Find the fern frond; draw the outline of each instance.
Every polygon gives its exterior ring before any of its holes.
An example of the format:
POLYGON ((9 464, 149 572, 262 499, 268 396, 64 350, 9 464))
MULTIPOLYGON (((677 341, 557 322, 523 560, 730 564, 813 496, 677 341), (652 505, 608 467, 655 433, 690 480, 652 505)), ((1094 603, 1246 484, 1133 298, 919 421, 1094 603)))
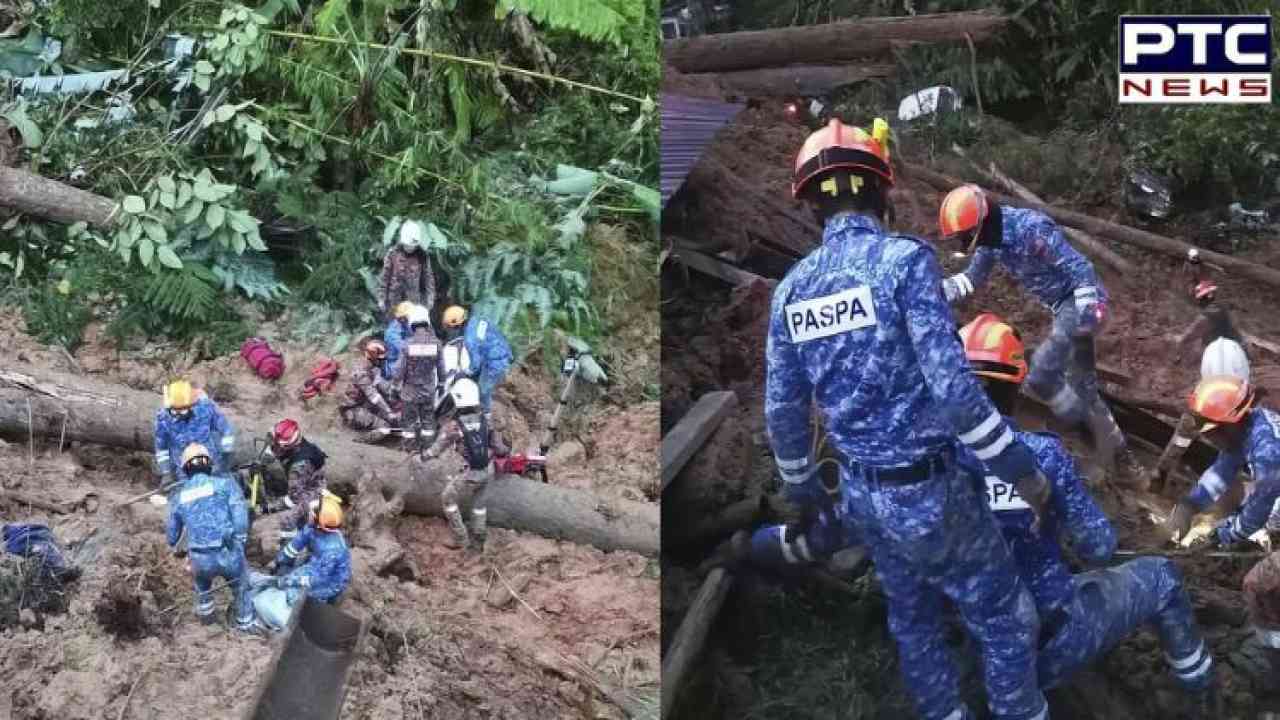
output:
POLYGON ((144 303, 159 312, 176 318, 200 322, 211 318, 218 306, 219 279, 208 269, 196 263, 187 262, 180 271, 169 271, 154 275, 147 281, 144 303))
POLYGON ((620 43, 622 38, 622 30, 628 26, 631 19, 622 11, 637 3, 633 0, 606 2, 598 0, 499 0, 499 5, 505 12, 515 10, 527 14, 537 22, 552 28, 569 30, 592 40, 620 43))

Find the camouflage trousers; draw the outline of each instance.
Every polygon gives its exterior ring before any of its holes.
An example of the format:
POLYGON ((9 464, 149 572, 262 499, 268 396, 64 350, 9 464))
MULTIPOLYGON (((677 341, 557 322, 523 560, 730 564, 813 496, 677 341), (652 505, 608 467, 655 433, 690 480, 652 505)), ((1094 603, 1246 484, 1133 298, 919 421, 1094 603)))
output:
MULTIPOLYGON (((1068 679, 1072 674, 1096 660, 1145 625, 1150 625, 1159 638, 1165 658, 1175 679, 1188 690, 1195 691, 1208 686, 1213 676, 1213 660, 1195 622, 1189 598, 1183 586, 1181 573, 1169 558, 1144 557, 1110 568, 1078 574, 1073 579, 1076 590, 1072 604, 1059 612, 1066 614, 1058 628, 1042 647, 1037 663, 1041 688, 1051 688, 1068 679)), ((1047 624, 1057 624, 1055 614, 1041 618, 1047 624)))
POLYGON ((485 470, 473 470, 469 468, 449 478, 441 495, 444 513, 456 533, 460 528, 462 514, 461 507, 470 503, 470 510, 474 532, 478 535, 484 536, 487 526, 487 508, 485 502, 485 491, 494 473, 493 466, 491 462, 485 470))
POLYGON ((1040 628, 1034 600, 1019 576, 1012 557, 981 491, 979 480, 950 460, 927 478, 906 484, 881 484, 873 470, 850 464, 841 467, 845 519, 867 543, 888 601, 890 630, 897 641, 905 684, 924 720, 956 719, 974 717, 961 699, 958 673, 947 648, 944 616, 948 599, 959 609, 965 625, 981 647, 988 700, 993 716, 1002 720, 1043 720, 1049 709, 1037 682, 1035 643, 1040 628))
POLYGON ((1094 333, 1081 329, 1079 316, 1073 301, 1069 298, 1056 307, 1049 335, 1036 347, 1030 360, 1026 386, 1028 391, 1046 403, 1058 418, 1071 423, 1082 423, 1098 398, 1098 384, 1096 364, 1094 333))
POLYGON ((348 428, 359 431, 367 431, 389 427, 389 423, 371 410, 363 406, 355 406, 340 409, 340 416, 343 422, 348 428))
POLYGON ((1180 418, 1173 435, 1165 446, 1153 472, 1158 477, 1162 478, 1176 466, 1195 439, 1199 437, 1198 425, 1194 415, 1189 412, 1184 412, 1180 418))

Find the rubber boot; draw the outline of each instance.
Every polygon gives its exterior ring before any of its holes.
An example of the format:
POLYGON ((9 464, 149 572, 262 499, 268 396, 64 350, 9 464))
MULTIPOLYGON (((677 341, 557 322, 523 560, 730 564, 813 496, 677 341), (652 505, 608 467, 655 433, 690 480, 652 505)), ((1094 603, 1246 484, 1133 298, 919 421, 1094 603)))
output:
POLYGON ((448 520, 452 534, 450 538, 445 541, 445 547, 452 549, 461 549, 469 546, 469 535, 461 514, 458 508, 455 506, 451 509, 446 509, 445 514, 448 520))
POLYGON ((1145 484, 1146 474, 1129 448, 1123 433, 1118 426, 1105 402, 1100 399, 1094 403, 1085 423, 1093 440, 1096 460, 1119 484, 1132 487, 1145 484))
POLYGON ((487 511, 483 508, 472 510, 472 524, 471 528, 472 542, 471 548, 477 552, 483 552, 487 535, 487 511))
POLYGON ((1224 708, 1221 696, 1220 683, 1215 676, 1206 688, 1191 692, 1185 717, 1189 720, 1197 720, 1207 718, 1219 718, 1223 717, 1224 708))

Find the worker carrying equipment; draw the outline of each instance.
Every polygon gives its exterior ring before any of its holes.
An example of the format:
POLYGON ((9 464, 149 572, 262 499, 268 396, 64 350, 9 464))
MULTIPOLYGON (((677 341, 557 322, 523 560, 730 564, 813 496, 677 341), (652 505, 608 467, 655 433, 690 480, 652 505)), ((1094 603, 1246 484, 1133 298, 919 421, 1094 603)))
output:
POLYGON ((965 298, 985 284, 997 262, 1003 265, 1017 282, 1053 312, 1054 320, 1050 334, 1036 349, 1024 390, 1046 403, 1056 417, 1068 423, 1086 426, 1104 466, 1113 465, 1128 482, 1136 482, 1144 476, 1124 437, 1098 391, 1094 338, 1106 321, 1108 296, 1090 262, 1069 244, 1056 224, 1042 212, 995 204, 979 186, 970 184, 954 188, 944 199, 939 210, 939 230, 944 240, 973 255, 968 269, 943 281, 943 294, 950 303, 965 298))
POLYGON ((248 507, 240 487, 230 476, 212 473, 213 460, 209 449, 197 443, 191 443, 183 450, 182 459, 186 480, 175 492, 170 502, 166 531, 168 545, 176 546, 185 529, 188 535, 187 544, 196 592, 195 613, 203 624, 215 623, 212 584, 216 577, 224 577, 233 589, 235 600, 234 604, 238 629, 252 633, 254 613, 249 597, 247 570, 244 551, 248 536, 248 507))
POLYGON ((343 515, 340 498, 326 491, 307 505, 308 522, 277 554, 273 568, 278 574, 273 585, 287 592, 286 599, 291 606, 302 592, 312 600, 337 605, 351 578, 351 561, 350 552, 342 533, 343 515), (294 565, 305 553, 307 558, 304 564, 294 569, 294 565))
POLYGON ((293 509, 282 517, 280 524, 281 532, 291 536, 305 524, 309 505, 320 497, 327 483, 323 470, 327 456, 321 449, 303 437, 300 426, 295 420, 286 418, 276 423, 272 432, 271 454, 278 460, 284 470, 288 486, 287 495, 288 505, 293 509))
POLYGON ((490 445, 491 429, 481 406, 478 386, 472 378, 459 372, 450 372, 443 381, 446 391, 436 405, 436 414, 442 421, 442 429, 426 454, 428 458, 437 457, 451 446, 465 458, 465 466, 449 477, 441 495, 444 513, 451 529, 451 538, 444 544, 451 549, 471 548, 482 552, 487 535, 487 506, 485 500, 485 490, 495 471, 490 445), (462 505, 471 502, 472 527, 469 533, 462 516, 462 505))
POLYGON ((459 306, 452 306, 445 311, 444 323, 446 342, 460 336, 464 338, 469 357, 471 373, 477 380, 481 403, 490 432, 495 452, 504 456, 509 450, 503 435, 503 428, 496 423, 492 410, 493 393, 503 381, 513 362, 512 350, 505 337, 495 323, 484 317, 469 313, 459 306))
POLYGON ((156 413, 154 423, 154 455, 157 469, 161 476, 161 485, 167 484, 174 475, 180 482, 187 477, 181 466, 180 456, 184 449, 195 442, 209 449, 214 470, 224 471, 234 447, 235 438, 233 428, 217 406, 204 392, 193 387, 189 381, 177 379, 164 387, 164 407, 156 413))
POLYGON ((885 123, 876 122, 870 134, 833 119, 805 141, 794 162, 793 194, 811 206, 824 225, 822 244, 794 266, 774 291, 767 339, 766 422, 769 439, 788 500, 812 508, 826 498, 812 453, 812 404, 822 413, 829 443, 839 452, 845 527, 857 527, 868 544, 888 600, 890 629, 899 644, 902 673, 923 718, 972 717, 960 696, 958 674, 945 653, 940 616, 945 596, 961 608, 967 628, 982 647, 988 702, 997 718, 1044 718, 1048 708, 1034 676, 1036 614, 1033 601, 985 507, 976 477, 955 463, 964 446, 972 447, 1003 480, 1034 500, 1044 502, 1049 483, 1036 470, 1030 449, 1018 440, 970 374, 951 313, 940 291, 940 269, 931 249, 915 237, 886 233, 882 225, 893 180, 885 123))

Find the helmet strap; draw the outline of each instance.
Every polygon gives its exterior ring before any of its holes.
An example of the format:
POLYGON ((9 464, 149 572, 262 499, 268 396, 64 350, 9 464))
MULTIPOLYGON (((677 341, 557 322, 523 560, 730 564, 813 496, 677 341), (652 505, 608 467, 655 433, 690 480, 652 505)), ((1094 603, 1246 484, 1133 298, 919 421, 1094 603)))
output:
POLYGON ((1002 243, 1003 225, 1002 213, 998 203, 992 202, 988 198, 988 212, 974 239, 974 243, 970 248, 970 253, 979 246, 988 247, 997 247, 1002 243))

